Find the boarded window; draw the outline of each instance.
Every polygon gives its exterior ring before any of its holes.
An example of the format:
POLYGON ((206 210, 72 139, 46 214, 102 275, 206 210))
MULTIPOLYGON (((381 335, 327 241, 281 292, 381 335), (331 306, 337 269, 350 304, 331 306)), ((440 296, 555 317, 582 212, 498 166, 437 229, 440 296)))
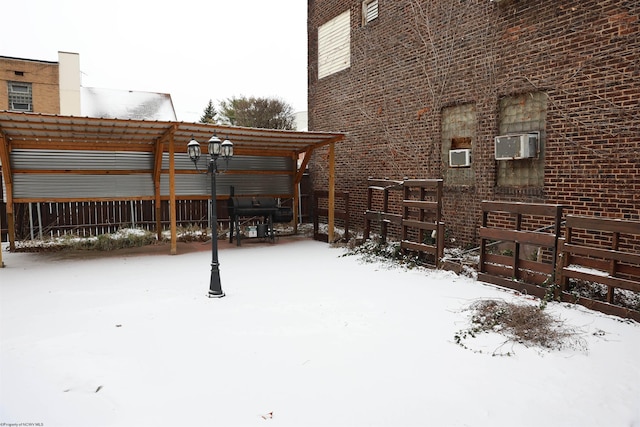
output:
POLYGON ((363 21, 362 22, 363 26, 370 22, 374 20, 378 17, 378 0, 365 0, 362 4, 363 21))
POLYGON ((476 139, 477 119, 475 104, 470 103, 442 108, 441 116, 442 156, 442 161, 445 166, 443 170, 444 184, 452 186, 469 186, 474 184, 475 173, 472 161, 471 167, 459 168, 449 166, 449 150, 473 149, 473 143, 476 139))
POLYGON ((327 76, 350 67, 350 13, 347 9, 347 11, 324 24, 318 28, 318 78, 320 79, 327 76))
POLYGON ((541 135, 539 142, 539 153, 537 158, 514 160, 497 160, 497 187, 542 187, 544 183, 544 139, 544 130, 546 125, 547 97, 544 92, 534 92, 501 98, 499 106, 499 131, 501 135, 526 133, 532 131, 539 131, 541 135))

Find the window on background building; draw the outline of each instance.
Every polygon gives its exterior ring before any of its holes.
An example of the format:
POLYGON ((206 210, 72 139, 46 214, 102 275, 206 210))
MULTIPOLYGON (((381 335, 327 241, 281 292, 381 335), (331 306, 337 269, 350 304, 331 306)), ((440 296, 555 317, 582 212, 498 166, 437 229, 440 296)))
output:
POLYGON ((348 9, 347 11, 329 21, 318 28, 318 78, 320 79, 342 70, 350 67, 350 13, 348 9))
POLYGON ((9 110, 16 111, 33 112, 32 95, 32 87, 31 83, 15 82, 8 82, 8 92, 9 110))
POLYGON ((362 4, 362 25, 364 26, 378 17, 378 0, 365 0, 362 4))

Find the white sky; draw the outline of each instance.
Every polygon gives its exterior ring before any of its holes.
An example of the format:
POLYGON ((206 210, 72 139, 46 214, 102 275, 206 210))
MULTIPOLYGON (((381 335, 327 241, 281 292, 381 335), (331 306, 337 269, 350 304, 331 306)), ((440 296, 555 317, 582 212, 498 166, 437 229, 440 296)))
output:
POLYGON ((77 0, 31 0, 27 2, 6 2, 2 8, 3 18, 0 56, 57 61, 59 51, 79 53, 83 86, 115 89, 171 93, 178 120, 197 122, 210 98, 215 102, 234 96, 260 96, 281 98, 298 111, 307 111, 307 48, 306 25, 307 2, 302 0, 277 0, 270 2, 262 0, 205 1, 185 0, 178 2, 161 2, 146 0, 115 0, 104 4, 77 0))

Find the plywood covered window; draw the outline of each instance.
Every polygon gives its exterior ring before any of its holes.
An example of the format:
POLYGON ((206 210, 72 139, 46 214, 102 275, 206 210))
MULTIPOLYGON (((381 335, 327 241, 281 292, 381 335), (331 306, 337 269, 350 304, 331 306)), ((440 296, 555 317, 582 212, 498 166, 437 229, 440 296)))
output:
POLYGON ((474 103, 469 103, 442 108, 441 116, 442 158, 443 166, 443 176, 445 184, 451 186, 470 186, 474 184, 475 172, 473 162, 468 166, 464 167, 451 167, 451 163, 450 150, 469 150, 471 156, 477 136, 477 118, 476 107, 474 103))
POLYGON ((497 187, 542 187, 544 183, 544 169, 545 163, 544 156, 545 152, 544 133, 546 125, 547 103, 547 95, 543 92, 531 92, 502 98, 499 103, 499 131, 501 135, 526 133, 535 131, 540 132, 538 156, 534 158, 514 160, 497 160, 497 187))
POLYGON ((342 70, 350 67, 350 12, 347 10, 318 28, 318 78, 320 79, 342 70))

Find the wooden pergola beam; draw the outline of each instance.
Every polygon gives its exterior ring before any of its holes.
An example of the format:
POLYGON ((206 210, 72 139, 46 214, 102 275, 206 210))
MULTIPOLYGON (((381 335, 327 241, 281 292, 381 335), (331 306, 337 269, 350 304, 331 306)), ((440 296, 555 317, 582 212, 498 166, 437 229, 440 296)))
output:
POLYGON ((13 191, 13 173, 11 167, 9 152, 11 151, 10 142, 3 131, 0 127, 0 160, 6 192, 6 211, 8 236, 11 250, 15 250, 15 229, 13 191))
POLYGON ((146 144, 106 142, 87 143, 85 140, 63 141, 48 141, 26 140, 12 142, 12 147, 16 149, 47 150, 65 150, 100 151, 112 151, 135 152, 154 152, 154 145, 150 143, 146 144))
POLYGON ((329 172, 328 181, 328 239, 329 243, 333 243, 335 239, 334 235, 335 233, 335 162, 335 143, 331 143, 329 146, 328 167, 329 172))
POLYGON ((161 186, 162 166, 165 141, 169 140, 171 142, 173 141, 173 137, 177 128, 176 125, 171 125, 161 137, 157 139, 154 148, 154 162, 153 175, 155 206, 156 228, 157 238, 159 242, 162 238, 161 204, 161 186))
POLYGON ((296 185, 300 183, 301 181, 308 164, 311 158, 311 156, 313 152, 313 148, 309 148, 305 153, 304 155, 300 166, 295 177, 295 181, 294 181, 296 185))

